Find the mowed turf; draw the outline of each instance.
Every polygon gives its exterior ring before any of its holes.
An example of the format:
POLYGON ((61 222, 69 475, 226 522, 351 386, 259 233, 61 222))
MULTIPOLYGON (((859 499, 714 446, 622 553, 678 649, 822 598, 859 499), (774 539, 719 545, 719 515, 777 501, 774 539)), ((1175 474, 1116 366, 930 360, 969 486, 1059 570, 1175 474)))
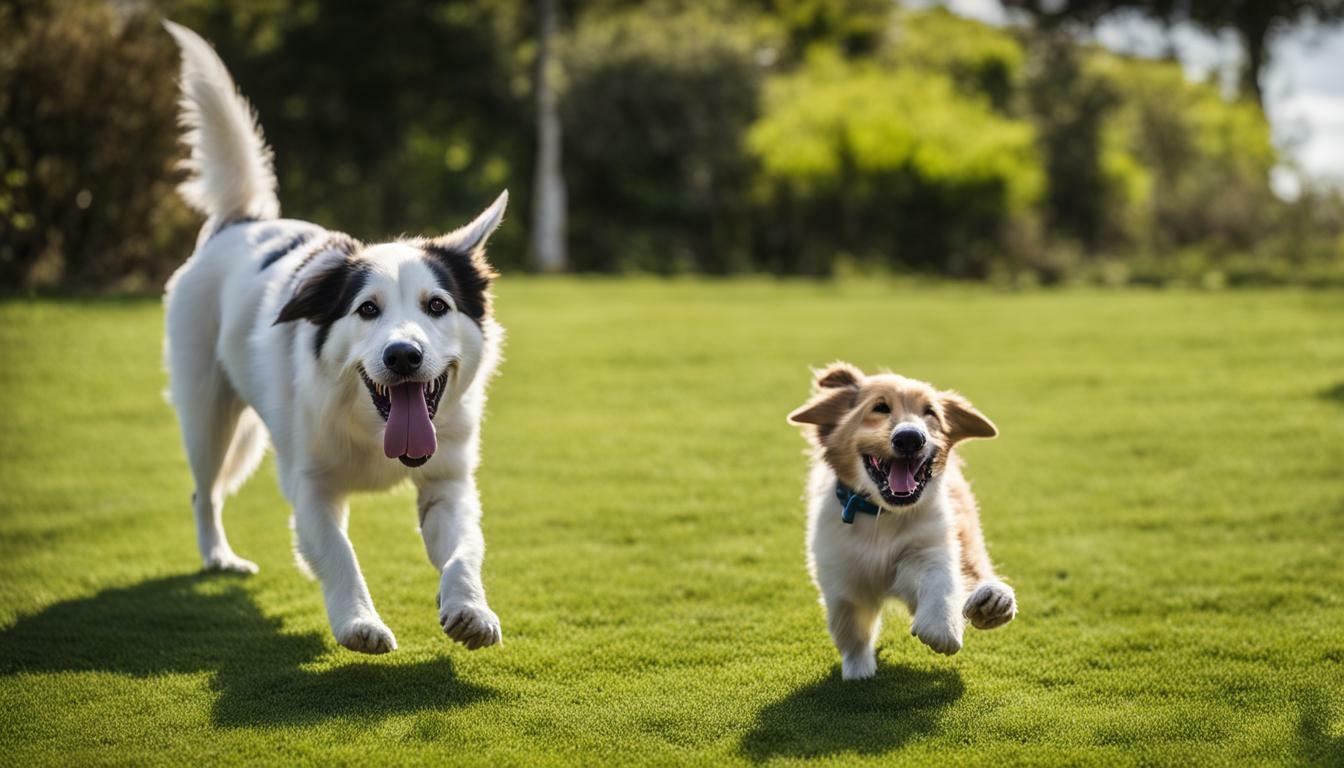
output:
POLYGON ((233 546, 263 568, 254 578, 199 574, 185 466, 160 364, 161 309, 157 301, 12 301, 0 304, 0 747, 4 764, 427 763, 505 765, 624 763, 1135 764, 1344 763, 1344 295, 1337 293, 1022 293, 910 284, 535 280, 505 278, 496 310, 509 331, 505 364, 492 389, 480 477, 488 552, 483 580, 506 633, 504 646, 471 653, 445 640, 436 624, 436 577, 422 553, 410 489, 355 498, 349 530, 378 608, 401 644, 395 654, 367 658, 334 645, 317 588, 294 568, 285 507, 269 460, 225 510, 233 546), (844 684, 803 559, 803 442, 783 417, 808 394, 808 368, 841 358, 959 388, 999 424, 1001 438, 964 447, 994 560, 1019 593, 1019 619, 996 632, 969 631, 959 656, 938 657, 909 636, 904 610, 887 611, 876 680, 844 684))

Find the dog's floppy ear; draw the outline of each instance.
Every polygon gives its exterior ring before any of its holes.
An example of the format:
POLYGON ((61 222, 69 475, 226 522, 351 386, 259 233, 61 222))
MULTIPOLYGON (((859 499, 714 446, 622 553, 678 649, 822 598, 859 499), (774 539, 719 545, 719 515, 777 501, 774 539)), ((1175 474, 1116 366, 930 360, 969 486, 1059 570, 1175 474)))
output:
POLYGON ((860 384, 864 376, 858 368, 843 362, 835 362, 816 373, 815 386, 817 395, 787 416, 790 423, 816 425, 823 437, 851 409, 856 401, 860 384))
POLYGON ((788 415, 789 423, 799 425, 809 424, 818 426, 824 434, 837 424, 853 406, 857 398, 858 389, 848 387, 821 393, 788 415))
POLYGON ((303 319, 319 324, 330 324, 346 312, 349 304, 363 286, 367 273, 367 264, 353 257, 359 246, 352 240, 333 239, 319 248, 312 264, 302 270, 303 274, 297 287, 274 321, 276 325, 303 319))
POLYGON ((940 400, 950 439, 953 443, 972 438, 994 438, 998 433, 996 426, 964 397, 957 393, 949 391, 941 393, 940 400))

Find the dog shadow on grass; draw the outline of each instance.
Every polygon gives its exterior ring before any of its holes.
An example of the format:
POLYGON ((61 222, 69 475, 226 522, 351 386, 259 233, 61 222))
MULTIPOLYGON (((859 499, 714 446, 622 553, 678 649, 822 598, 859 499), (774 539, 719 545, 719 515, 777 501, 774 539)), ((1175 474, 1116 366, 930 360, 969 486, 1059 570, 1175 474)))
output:
POLYGON ((211 686, 218 694, 212 713, 217 725, 236 726, 315 723, 335 717, 376 717, 428 709, 443 710, 494 695, 492 690, 458 680, 447 657, 406 665, 387 666, 358 662, 331 669, 313 670, 303 668, 328 653, 324 635, 283 633, 280 620, 264 616, 236 576, 196 574, 163 578, 54 605, 20 621, 0 634, 0 675, 73 671, 100 671, 145 678, 169 674, 212 672, 211 686))
POLYGON ((1304 765, 1325 766, 1331 768, 1344 766, 1344 736, 1332 735, 1330 727, 1331 717, 1329 703, 1325 695, 1319 691, 1311 689, 1302 689, 1295 697, 1300 708, 1297 739, 1297 756, 1304 765))
POLYGON ((1344 405, 1344 380, 1323 390, 1319 394, 1322 399, 1329 400, 1344 405))
POLYGON ((756 763, 777 757, 821 757, 845 753, 882 754, 898 748, 912 738, 936 731, 942 711, 962 696, 964 687, 959 673, 953 669, 926 670, 880 664, 875 678, 859 681, 842 681, 838 668, 829 676, 767 706, 741 744, 741 752, 756 763))

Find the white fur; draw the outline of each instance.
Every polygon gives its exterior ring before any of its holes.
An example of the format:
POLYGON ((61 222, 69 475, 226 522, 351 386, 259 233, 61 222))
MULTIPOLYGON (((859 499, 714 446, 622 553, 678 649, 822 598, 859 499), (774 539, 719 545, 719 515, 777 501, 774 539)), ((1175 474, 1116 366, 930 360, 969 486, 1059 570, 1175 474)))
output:
MULTIPOLYGON (((889 598, 903 602, 912 615, 911 633, 936 652, 951 655, 961 650, 966 614, 982 603, 997 616, 1012 607, 1012 591, 1000 582, 987 582, 963 605, 965 589, 961 567, 961 549, 956 533, 953 509, 947 494, 948 476, 960 470, 950 461, 945 471, 929 479, 918 502, 897 509, 882 508, 879 515, 857 514, 852 524, 843 523, 841 506, 835 495, 836 473, 819 455, 813 461, 808 484, 808 565, 828 614, 828 627, 842 660, 843 679, 871 678, 876 672, 875 641, 880 631, 882 607, 889 598), (1005 589, 1009 605, 998 606, 1005 589)), ((855 472, 869 498, 880 498, 880 494, 861 466, 855 472)))
MULTIPOLYGON (((480 575, 484 549, 474 475, 487 383, 497 367, 504 330, 487 314, 479 325, 454 307, 443 317, 432 318, 422 309, 427 294, 452 298, 438 286, 416 243, 394 242, 363 248, 359 258, 370 265, 370 276, 352 306, 373 299, 383 310, 375 322, 349 314, 333 323, 319 359, 314 353, 317 326, 307 321, 274 322, 298 285, 345 254, 314 252, 329 233, 312 223, 272 218, 279 212, 270 157, 251 111, 209 45, 187 29, 167 23, 183 50, 183 106, 195 177, 182 189, 185 197, 209 217, 194 254, 167 284, 165 355, 171 379, 170 390, 196 486, 194 504, 200 553, 207 568, 251 573, 258 567, 233 552, 222 525, 222 501, 252 473, 264 453, 268 434, 274 446, 282 491, 294 509, 292 524, 299 564, 320 580, 330 625, 339 644, 371 654, 396 649, 396 640, 375 609, 346 532, 349 493, 386 488, 410 480, 417 486, 422 535, 431 564, 441 573, 437 606, 443 631, 472 650, 500 642, 500 622, 487 603, 480 575), (380 352, 389 341, 405 339, 423 346, 425 372, 452 371, 434 419, 439 446, 429 462, 414 470, 382 454, 383 422, 356 370, 361 364, 373 380, 388 384, 380 352), (286 240, 306 233, 312 240, 263 270, 262 255, 286 240), (264 220, 219 228, 240 215, 264 220)), ((506 194, 477 219, 451 235, 457 245, 478 249, 502 219, 506 194)))
MULTIPOLYGON (((238 92, 227 70, 208 43, 191 30, 166 20, 164 25, 177 41, 182 51, 181 98, 181 122, 188 129, 185 140, 191 150, 189 159, 183 163, 191 175, 179 188, 179 192, 192 207, 204 214, 222 220, 238 217, 274 218, 280 214, 271 152, 265 143, 254 112, 248 103, 238 92)), ((215 222, 207 222, 207 231, 215 222)))

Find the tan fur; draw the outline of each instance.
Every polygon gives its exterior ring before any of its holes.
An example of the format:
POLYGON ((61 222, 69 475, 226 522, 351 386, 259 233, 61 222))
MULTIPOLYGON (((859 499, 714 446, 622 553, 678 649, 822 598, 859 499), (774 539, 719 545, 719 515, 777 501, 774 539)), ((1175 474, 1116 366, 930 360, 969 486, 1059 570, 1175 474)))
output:
POLYGON ((864 658, 865 646, 869 655, 882 600, 889 596, 905 600, 915 614, 915 634, 940 653, 955 653, 961 646, 959 619, 927 612, 926 633, 921 635, 921 612, 914 610, 916 586, 884 583, 911 565, 897 567, 900 560, 923 547, 935 546, 948 555, 947 566, 960 574, 938 571, 936 578, 948 580, 950 591, 969 597, 962 611, 978 628, 992 628, 1010 621, 1017 608, 1012 592, 996 575, 982 536, 977 502, 962 472, 963 462, 954 449, 964 439, 996 437, 996 426, 961 395, 888 372, 867 376, 851 364, 836 362, 816 374, 813 398, 789 415, 789 421, 802 427, 815 448, 810 507, 810 563, 831 617, 832 634, 843 656, 845 677, 868 677, 876 667, 864 658), (926 439, 925 451, 932 450, 931 472, 915 502, 884 501, 865 468, 865 455, 887 461, 893 456, 892 435, 898 428, 921 427, 926 439), (837 525, 839 506, 833 499, 835 479, 860 492, 884 509, 880 515, 837 525), (856 560, 851 573, 845 573, 847 557, 856 560))
POLYGON ((961 549, 962 570, 968 584, 978 585, 996 577, 982 534, 977 501, 961 471, 963 461, 957 456, 952 460, 955 465, 955 482, 948 485, 948 494, 953 507, 956 521, 956 530, 961 549))
POLYGON ((857 482, 855 467, 858 454, 884 452, 889 433, 908 414, 921 414, 930 407, 935 415, 924 417, 931 439, 941 447, 934 463, 934 475, 944 475, 944 484, 955 513, 957 539, 961 542, 963 570, 972 586, 996 577, 982 535, 976 499, 961 470, 965 463, 953 450, 964 439, 997 437, 997 428, 964 397, 954 392, 940 392, 927 383, 888 373, 866 376, 848 363, 835 363, 820 373, 816 383, 819 394, 789 417, 792 422, 816 426, 814 437, 823 457, 843 482, 854 488, 857 482), (867 418, 867 414, 877 401, 885 401, 893 411, 884 418, 867 418))

